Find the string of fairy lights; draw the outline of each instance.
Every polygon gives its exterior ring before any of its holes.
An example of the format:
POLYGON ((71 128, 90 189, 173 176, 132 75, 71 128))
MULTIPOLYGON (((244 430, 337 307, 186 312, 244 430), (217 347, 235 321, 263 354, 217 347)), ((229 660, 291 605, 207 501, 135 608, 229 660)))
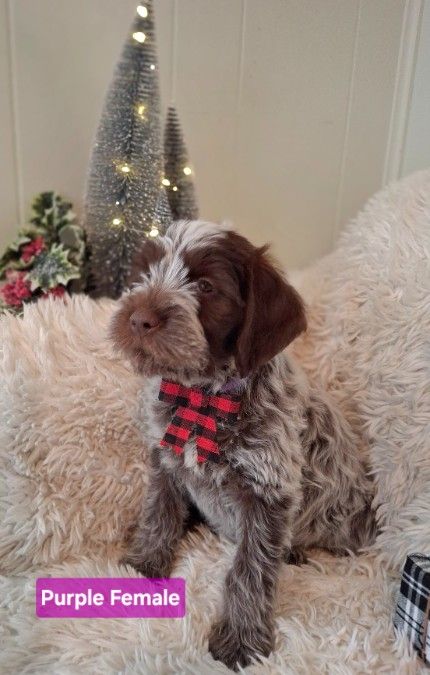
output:
MULTIPOLYGON (((133 176, 133 169, 128 162, 116 162, 116 168, 123 176, 126 181, 133 176)), ((161 185, 166 189, 170 189, 174 192, 178 192, 178 186, 174 184, 166 176, 161 176, 161 185)), ((146 121, 147 104, 139 103, 136 108, 137 114, 141 121, 146 121)), ((137 31, 132 33, 132 38, 138 43, 143 45, 147 38, 146 34, 142 31, 137 31)), ((148 18, 148 9, 144 4, 139 4, 136 9, 138 16, 144 19, 148 18)), ((153 224, 147 235, 155 239, 159 234, 159 229, 153 224)), ((123 219, 116 215, 112 220, 112 225, 115 227, 124 226, 123 219)), ((187 165, 183 167, 184 176, 191 176, 193 172, 192 168, 187 165)), ((150 64, 150 70, 155 71, 156 67, 155 64, 150 64)), ((116 200, 115 203, 118 207, 122 200, 116 200)))

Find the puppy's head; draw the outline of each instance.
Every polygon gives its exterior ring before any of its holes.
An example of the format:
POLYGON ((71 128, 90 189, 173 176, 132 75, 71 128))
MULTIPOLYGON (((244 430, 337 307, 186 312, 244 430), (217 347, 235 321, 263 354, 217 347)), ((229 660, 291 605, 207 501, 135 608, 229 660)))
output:
POLYGON ((130 280, 134 283, 130 292, 123 297, 111 325, 111 336, 117 348, 129 357, 139 372, 194 382, 210 377, 218 370, 236 368, 242 377, 253 372, 287 346, 306 326, 304 307, 299 295, 285 280, 267 255, 266 247, 256 248, 243 237, 228 229, 201 221, 186 222, 180 221, 170 226, 164 237, 146 242, 135 261, 134 271, 130 280))

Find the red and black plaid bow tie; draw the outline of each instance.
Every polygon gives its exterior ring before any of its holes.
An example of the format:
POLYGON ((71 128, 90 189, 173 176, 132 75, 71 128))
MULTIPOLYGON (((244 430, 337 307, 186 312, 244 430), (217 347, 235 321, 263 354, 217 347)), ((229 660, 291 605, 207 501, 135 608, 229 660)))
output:
POLYGON ((160 386, 159 400, 178 406, 161 442, 162 446, 171 447, 177 455, 183 452, 185 443, 189 440, 191 434, 195 429, 198 462, 205 462, 209 456, 217 462, 220 451, 216 441, 217 429, 217 417, 232 423, 236 421, 240 408, 240 396, 222 393, 215 395, 208 394, 197 388, 186 387, 177 383, 163 379, 160 386))

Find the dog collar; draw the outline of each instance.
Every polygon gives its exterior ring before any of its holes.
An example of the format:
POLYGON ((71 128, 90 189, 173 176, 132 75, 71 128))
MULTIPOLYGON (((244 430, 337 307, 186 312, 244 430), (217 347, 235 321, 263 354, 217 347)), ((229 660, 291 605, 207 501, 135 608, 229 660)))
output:
POLYGON ((247 382, 247 378, 231 377, 221 388, 219 393, 234 394, 242 394, 245 388, 247 382))
MULTIPOLYGON (((224 387, 218 394, 212 394, 202 389, 195 387, 187 387, 178 383, 162 379, 158 399, 176 407, 172 420, 168 427, 160 444, 165 447, 169 447, 178 455, 183 453, 185 444, 194 431, 197 450, 197 459, 199 463, 206 462, 209 457, 215 461, 219 460, 220 450, 216 439, 218 430, 217 421, 221 419, 233 424, 237 419, 240 411, 241 399, 241 394, 227 392, 224 387)), ((237 391, 238 382, 231 386, 237 391)))

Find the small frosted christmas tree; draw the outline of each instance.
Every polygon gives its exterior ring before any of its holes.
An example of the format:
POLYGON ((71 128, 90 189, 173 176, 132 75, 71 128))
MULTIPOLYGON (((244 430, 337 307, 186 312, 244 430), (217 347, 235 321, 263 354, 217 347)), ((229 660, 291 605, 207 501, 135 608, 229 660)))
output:
POLYGON ((166 186, 170 208, 174 220, 183 219, 191 220, 198 218, 198 209, 192 172, 178 116, 175 108, 171 106, 168 110, 164 134, 164 182, 166 186))
POLYGON ((160 136, 160 105, 153 5, 152 0, 147 0, 138 5, 136 17, 131 28, 107 95, 93 150, 88 177, 84 220, 90 249, 89 276, 91 293, 96 296, 107 295, 111 297, 118 297, 126 285, 134 255, 147 236, 155 237, 164 230, 171 218, 163 182, 163 159, 160 136))

